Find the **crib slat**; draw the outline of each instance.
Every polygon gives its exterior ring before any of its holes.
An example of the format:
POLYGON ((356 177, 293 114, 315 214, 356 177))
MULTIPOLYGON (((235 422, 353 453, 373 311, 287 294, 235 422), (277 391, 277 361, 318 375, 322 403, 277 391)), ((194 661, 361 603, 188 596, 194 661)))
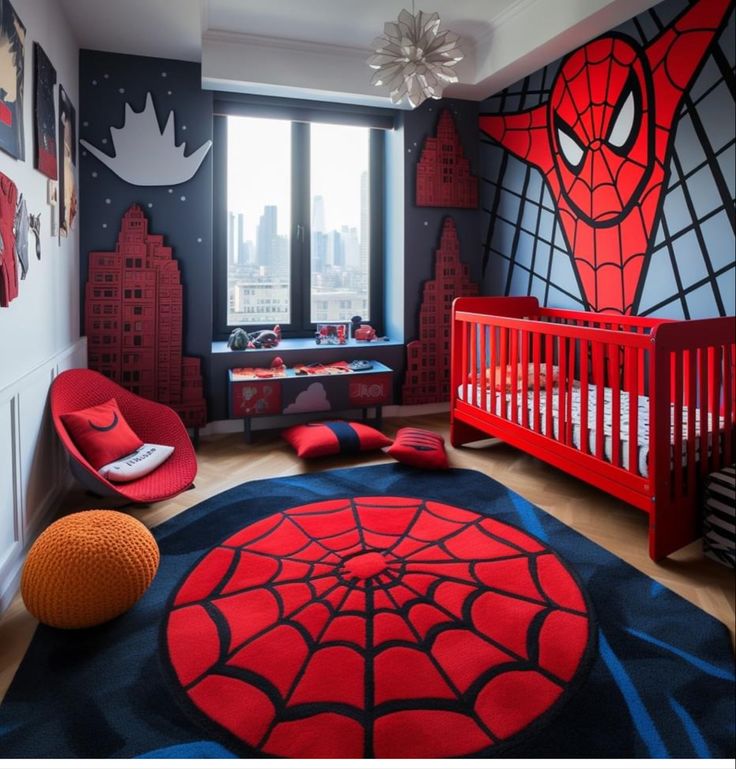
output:
POLYGON ((612 421, 612 436, 611 461, 614 466, 620 467, 620 410, 621 400, 620 383, 621 379, 617 364, 619 357, 619 347, 613 344, 608 345, 609 359, 609 383, 611 388, 612 398, 612 407, 611 411, 612 421))
POLYGON ((487 405, 486 401, 487 397, 487 347, 488 325, 484 322, 480 327, 481 334, 480 367, 480 393, 481 407, 485 409, 487 405))
POLYGON ((558 337, 558 367, 559 377, 557 390, 558 396, 558 440, 563 443, 567 443, 566 395, 566 389, 565 382, 567 363, 567 339, 563 337, 558 337))
POLYGON ((552 395, 553 365, 553 337, 547 333, 545 336, 545 353, 546 375, 545 409, 546 413, 546 430, 545 434, 550 438, 554 437, 553 424, 553 399, 552 395))
POLYGON ((575 381, 576 355, 576 340, 570 339, 569 343, 568 358, 567 385, 567 415, 566 422, 568 426, 567 431, 567 437, 566 441, 568 445, 574 445, 574 430, 573 407, 573 397, 575 381))
POLYGON ((519 363, 518 358, 518 331, 515 329, 509 330, 510 338, 510 362, 511 406, 511 421, 518 424, 519 419, 518 408, 518 386, 519 372, 518 367, 519 363))
POLYGON ((580 406, 580 448, 586 454, 590 454, 588 419, 589 407, 589 346, 587 340, 581 340, 581 355, 580 353, 581 365, 580 406))
POLYGON ((639 355, 633 350, 629 358, 629 379, 631 386, 629 393, 629 399, 628 468, 630 472, 640 475, 638 457, 639 452, 638 437, 638 420, 639 412, 638 408, 639 394, 639 355))
POLYGON ((478 322, 473 322, 470 326, 470 338, 471 342, 470 351, 470 367, 471 371, 470 375, 471 381, 471 405, 475 406, 479 406, 478 391, 477 358, 478 352, 478 322))
POLYGON ((522 402, 522 426, 528 427, 529 423, 529 407, 528 409, 529 395, 529 333, 526 331, 522 331, 521 346, 521 356, 522 366, 521 370, 522 384, 522 390, 521 394, 522 402))
POLYGON ((733 427, 732 416, 732 405, 731 390, 733 382, 733 362, 731 352, 731 346, 725 345, 723 349, 724 354, 723 373, 724 371, 723 392, 723 414, 724 420, 723 433, 724 437, 723 450, 723 462, 724 466, 728 466, 733 462, 732 455, 732 431, 733 427))
POLYGON ((605 456, 604 448, 605 444, 604 425, 604 391, 605 365, 603 344, 599 342, 593 342, 593 370, 594 380, 596 387, 596 413, 595 417, 596 429, 595 454, 598 458, 604 460, 605 456))
POLYGON ((464 401, 468 401, 468 372, 469 324, 463 320, 462 325, 462 339, 461 360, 462 382, 461 399, 464 401))
POLYGON ((673 455, 674 496, 677 500, 683 496, 683 460, 682 437, 683 430, 682 419, 683 406, 682 401, 682 388, 683 374, 681 353, 675 351, 670 358, 673 363, 671 380, 673 409, 673 417, 672 422, 674 434, 673 455))
POLYGON ((697 396, 696 384, 697 366, 697 351, 685 350, 685 398, 687 406, 687 427, 686 436, 687 448, 687 480, 688 494, 691 495, 695 492, 696 476, 696 418, 697 396))
POLYGON ((490 360, 489 364, 490 368, 490 385, 489 400, 490 398, 489 409, 490 413, 495 415, 497 413, 496 406, 496 385, 498 377, 497 342, 497 337, 498 331, 497 327, 493 326, 490 329, 490 335, 489 346, 490 360))
POLYGON ((533 373, 534 389, 533 400, 534 404, 533 413, 533 428, 536 433, 541 433, 540 398, 540 377, 541 355, 541 337, 539 333, 533 332, 533 373))
POLYGON ((712 469, 717 469, 721 468, 720 459, 720 404, 721 382, 721 346, 709 348, 709 377, 711 386, 710 390, 709 407, 711 419, 711 426, 710 431, 711 435, 712 469))
POLYGON ((508 352, 508 336, 509 332, 507 328, 502 328, 498 330, 501 335, 501 362, 500 369, 495 369, 499 371, 498 380, 498 385, 499 399, 501 402, 501 416, 505 419, 509 418, 508 400, 506 398, 506 393, 509 391, 506 385, 508 374, 506 366, 506 356, 508 352))
POLYGON ((708 442, 708 430, 707 425, 708 405, 707 368, 708 362, 707 357, 707 348, 699 348, 699 403, 700 409, 699 413, 700 445, 700 473, 701 477, 705 476, 708 471, 709 462, 707 440, 708 442))

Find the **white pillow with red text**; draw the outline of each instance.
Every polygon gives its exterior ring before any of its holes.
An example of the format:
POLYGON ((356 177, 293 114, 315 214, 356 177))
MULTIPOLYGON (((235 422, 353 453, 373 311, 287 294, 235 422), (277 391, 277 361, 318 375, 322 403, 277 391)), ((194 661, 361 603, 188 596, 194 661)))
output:
POLYGON ((174 451, 174 447, 163 445, 144 443, 139 449, 102 467, 97 472, 111 482, 125 482, 135 480, 149 474, 165 462, 174 451))

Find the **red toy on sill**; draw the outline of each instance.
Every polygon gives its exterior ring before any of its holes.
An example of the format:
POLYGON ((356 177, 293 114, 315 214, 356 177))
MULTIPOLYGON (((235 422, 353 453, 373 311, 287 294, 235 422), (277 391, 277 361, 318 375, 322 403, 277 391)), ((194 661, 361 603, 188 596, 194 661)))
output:
POLYGON ((377 337, 376 333, 372 326, 366 324, 362 324, 354 331, 354 338, 356 341, 369 342, 375 340, 377 337))

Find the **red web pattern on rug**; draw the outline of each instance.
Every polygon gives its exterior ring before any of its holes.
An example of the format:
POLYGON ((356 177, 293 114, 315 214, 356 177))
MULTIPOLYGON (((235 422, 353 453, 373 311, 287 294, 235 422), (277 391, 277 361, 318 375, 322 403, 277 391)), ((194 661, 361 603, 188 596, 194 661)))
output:
POLYGON ((467 755, 500 746, 540 720, 580 678, 593 636, 585 598, 569 570, 546 545, 514 527, 470 511, 432 501, 398 497, 365 497, 325 501, 289 509, 247 526, 207 553, 178 589, 167 620, 166 637, 170 663, 187 698, 212 721, 255 750, 281 757, 433 757, 467 755))

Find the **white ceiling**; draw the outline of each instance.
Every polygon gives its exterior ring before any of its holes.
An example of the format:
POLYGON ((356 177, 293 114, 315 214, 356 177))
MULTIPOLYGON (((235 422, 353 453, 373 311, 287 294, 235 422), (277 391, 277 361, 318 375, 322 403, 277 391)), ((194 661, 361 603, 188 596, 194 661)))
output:
MULTIPOLYGON (((82 48, 203 62, 203 86, 230 90, 389 105, 387 94, 369 85, 371 73, 365 62, 372 40, 382 32, 384 21, 395 20, 402 7, 412 7, 401 0, 59 0, 82 48)), ((445 90, 448 96, 481 100, 654 4, 658 0, 428 0, 416 9, 439 12, 443 28, 459 33, 465 57, 457 69, 461 82, 445 90)))

